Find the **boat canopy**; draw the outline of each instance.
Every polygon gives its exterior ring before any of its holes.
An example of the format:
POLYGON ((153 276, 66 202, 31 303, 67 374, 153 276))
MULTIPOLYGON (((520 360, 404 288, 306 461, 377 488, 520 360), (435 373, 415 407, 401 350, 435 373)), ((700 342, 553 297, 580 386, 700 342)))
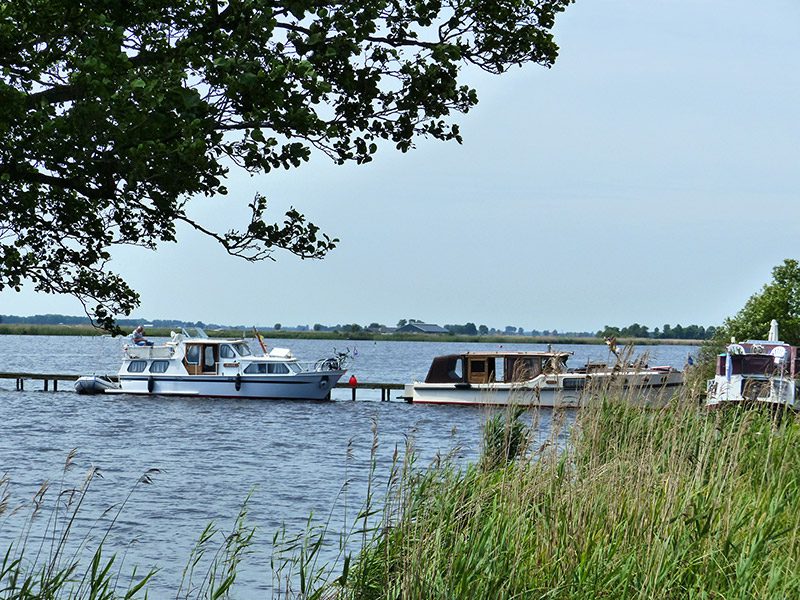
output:
POLYGON ((763 340, 749 340, 740 344, 732 343, 726 348, 726 352, 720 354, 717 359, 716 375, 759 375, 767 377, 783 371, 793 377, 800 372, 800 356, 798 356, 797 348, 779 341, 763 340))

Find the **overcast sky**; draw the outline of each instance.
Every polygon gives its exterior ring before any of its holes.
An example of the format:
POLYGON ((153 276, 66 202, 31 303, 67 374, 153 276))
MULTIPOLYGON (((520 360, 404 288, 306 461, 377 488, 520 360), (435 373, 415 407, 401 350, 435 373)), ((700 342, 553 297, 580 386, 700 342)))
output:
MULTIPOLYGON (((422 141, 407 155, 387 149, 370 165, 337 167, 322 156, 294 171, 255 177, 235 176, 228 199, 197 199, 192 215, 219 228, 241 223, 256 190, 269 197, 277 220, 291 204, 342 243, 324 261, 302 261, 288 254, 276 254, 277 262, 250 264, 238 261, 191 231, 181 230, 179 244, 163 246, 156 254, 132 248, 116 253, 113 265, 142 295, 142 307, 133 315, 144 319, 171 318, 230 324, 394 323, 405 317, 443 324, 471 322, 501 328, 507 325, 528 329, 595 330, 610 325, 717 324, 738 310, 769 279, 772 267, 800 254, 800 37, 800 1, 768 0, 758 3, 735 0, 578 0, 559 19, 555 32, 561 55, 551 70, 532 65, 498 77, 469 73, 481 99, 477 108, 459 119, 465 144, 422 141)), ((26 315, 41 313, 83 314, 77 301, 25 291, 0 293, 0 313, 26 315)))

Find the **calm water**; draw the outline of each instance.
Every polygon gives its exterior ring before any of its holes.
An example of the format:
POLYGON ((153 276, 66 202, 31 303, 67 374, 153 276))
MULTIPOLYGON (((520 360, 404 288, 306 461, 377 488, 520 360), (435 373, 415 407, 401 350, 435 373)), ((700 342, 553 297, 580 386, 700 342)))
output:
MULTIPOLYGON (((41 382, 27 382, 24 393, 14 390, 14 380, 0 380, 0 471, 11 480, 12 506, 27 504, 44 481, 50 481, 54 490, 79 485, 90 466, 99 466, 103 477, 93 482, 78 530, 85 535, 106 508, 123 502, 141 475, 152 467, 160 470, 152 485, 136 487, 109 539, 107 549, 125 555, 125 567, 160 568, 150 588, 150 597, 174 597, 193 544, 210 520, 228 531, 249 493, 248 523, 257 528, 253 551, 239 571, 235 598, 270 598, 272 587, 270 564, 272 536, 284 523, 289 533, 303 531, 310 513, 324 520, 333 508, 333 528, 340 528, 344 520, 343 484, 349 480, 347 495, 349 516, 364 500, 375 423, 379 434, 377 477, 386 478, 395 446, 404 447, 407 438, 413 438, 420 466, 456 448, 459 461, 475 460, 479 449, 480 427, 488 412, 470 407, 412 406, 402 402, 380 403, 378 392, 359 391, 359 402, 351 402, 349 390, 334 390, 333 402, 207 400, 124 396, 78 396, 65 381, 58 393, 41 391, 41 382), (62 466, 72 448, 78 449, 74 468, 64 476, 62 466)), ((314 360, 346 347, 358 354, 349 370, 361 381, 404 382, 424 378, 433 356, 462 350, 498 349, 494 344, 395 342, 338 342, 310 340, 267 340, 268 346, 290 347, 300 359, 314 360)), ((116 373, 121 359, 121 339, 84 337, 0 336, 0 372, 51 372, 83 374, 116 373)), ((656 346, 637 349, 648 353, 650 365, 668 364, 681 368, 695 348, 684 346, 656 346)), ((0 552, 15 542, 31 511, 0 517, 0 552)), ((609 358, 604 346, 558 346, 576 353, 570 362, 573 366, 609 358)), ((540 415, 540 436, 548 436, 550 413, 540 415)), ((507 349, 534 350, 543 346, 505 345, 507 349)), ((336 551, 329 547, 323 557, 333 560, 336 551)), ((94 530, 102 535, 102 522, 94 530)))

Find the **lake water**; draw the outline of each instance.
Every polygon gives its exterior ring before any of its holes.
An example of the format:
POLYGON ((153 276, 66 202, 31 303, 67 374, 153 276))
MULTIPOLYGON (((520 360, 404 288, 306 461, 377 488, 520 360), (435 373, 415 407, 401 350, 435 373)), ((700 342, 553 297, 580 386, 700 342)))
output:
MULTIPOLYGON (((332 529, 340 529, 346 520, 342 488, 347 480, 347 521, 364 501, 371 460, 374 427, 378 430, 377 475, 383 481, 389 472, 394 450, 412 438, 419 466, 456 449, 457 461, 474 461, 480 449, 480 428, 488 412, 474 407, 414 406, 401 402, 379 402, 380 392, 359 391, 359 402, 350 402, 350 390, 333 390, 333 402, 259 401, 118 396, 78 396, 69 382, 61 382, 59 392, 43 392, 41 382, 27 381, 25 392, 15 391, 14 380, 0 380, 0 472, 10 479, 11 506, 27 505, 45 480, 52 484, 47 507, 53 504, 58 489, 79 486, 89 467, 98 466, 103 477, 93 481, 77 527, 79 534, 100 537, 108 517, 100 519, 105 509, 123 502, 135 486, 105 547, 125 558, 125 572, 137 564, 140 572, 156 566, 160 570, 149 587, 151 597, 174 597, 192 547, 209 521, 228 531, 249 493, 247 523, 257 528, 252 550, 239 570, 234 598, 269 598, 274 591, 270 567, 273 534, 284 525, 289 533, 302 532, 310 515, 324 521, 332 510, 332 529), (142 473, 158 468, 152 485, 135 485, 142 473), (70 450, 77 449, 74 468, 64 475, 63 464, 70 450)), ((499 349, 497 344, 296 340, 267 340, 268 346, 290 347, 300 359, 315 360, 347 348, 356 355, 348 371, 363 381, 404 383, 424 378, 433 356, 466 350, 499 349)), ((125 340, 94 337, 0 336, 0 371, 93 374, 117 373, 125 340)), ((636 355, 646 351, 650 365, 666 364, 682 368, 695 346, 650 346, 635 349, 636 355)), ((16 541, 31 512, 24 509, 14 516, 0 515, 0 552, 16 541)), ((569 364, 608 360, 607 348, 596 345, 557 346, 575 353, 569 364)), ((548 436, 552 415, 544 410, 539 417, 540 437, 548 436)), ((545 346, 505 344, 504 349, 535 350, 545 346)), ((329 546, 322 557, 332 561, 337 552, 329 546)))

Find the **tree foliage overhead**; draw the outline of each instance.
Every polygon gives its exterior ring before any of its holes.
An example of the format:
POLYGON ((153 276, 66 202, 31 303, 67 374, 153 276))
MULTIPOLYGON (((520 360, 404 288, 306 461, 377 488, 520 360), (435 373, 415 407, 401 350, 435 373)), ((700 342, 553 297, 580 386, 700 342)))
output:
POLYGON ((774 318, 779 324, 779 339, 792 345, 800 345, 800 265, 795 259, 785 259, 783 263, 772 269, 772 281, 764 285, 761 290, 750 297, 740 311, 733 316, 726 319, 722 325, 716 329, 713 337, 704 344, 699 353, 699 363, 695 372, 691 376, 691 385, 704 386, 706 380, 713 377, 718 354, 724 351, 733 338, 737 341, 744 341, 750 339, 767 339, 771 322, 774 318))
POLYGON ((800 345, 800 265, 797 260, 786 259, 783 264, 772 268, 772 282, 764 285, 761 291, 750 297, 743 308, 734 316, 726 319, 717 337, 723 342, 728 342, 732 336, 738 341, 749 339, 767 339, 772 318, 778 321, 780 339, 792 345, 800 345))
POLYGON ((233 166, 254 173, 300 166, 316 149, 339 163, 369 161, 382 141, 406 152, 418 136, 461 141, 459 130, 451 115, 467 111, 478 102, 475 90, 459 81, 461 67, 469 64, 494 74, 528 62, 550 67, 558 54, 551 32, 555 17, 573 0, 293 0, 289 1, 239 0, 18 0, 0 3, 0 291, 32 283, 38 292, 74 294, 103 326, 113 326, 113 314, 127 314, 140 302, 137 294, 108 265, 114 244, 131 244, 154 250, 160 242, 175 241, 177 224, 182 222, 217 240, 228 253, 255 262, 282 248, 303 258, 322 258, 336 243, 293 208, 276 224, 265 220, 266 200, 261 194, 249 202, 251 217, 240 229, 220 232, 191 218, 187 209, 190 197, 225 195, 225 179, 233 166))
POLYGON ((706 327, 694 324, 688 326, 664 324, 663 328, 655 327, 651 332, 648 326, 637 323, 633 324, 623 327, 605 325, 603 329, 596 332, 596 337, 605 338, 611 337, 624 338, 676 339, 697 340, 703 340, 713 338, 717 328, 713 326, 706 327))

